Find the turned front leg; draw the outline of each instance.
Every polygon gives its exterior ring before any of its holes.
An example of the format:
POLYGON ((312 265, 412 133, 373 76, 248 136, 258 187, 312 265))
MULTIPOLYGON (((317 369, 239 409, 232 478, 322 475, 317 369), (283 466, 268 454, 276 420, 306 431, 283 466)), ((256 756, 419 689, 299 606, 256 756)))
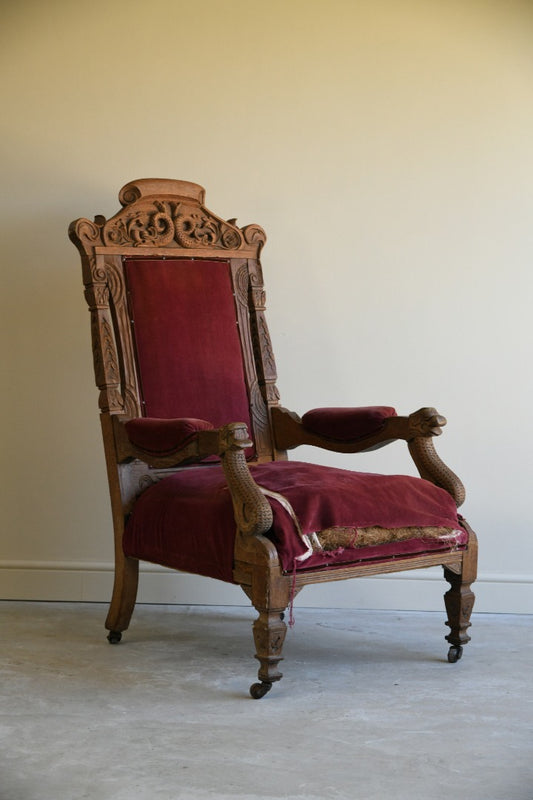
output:
POLYGON ((444 568, 444 577, 452 586, 444 596, 445 603, 448 619, 446 623, 450 628, 450 633, 445 637, 451 646, 447 658, 451 662, 457 661, 462 656, 462 647, 471 639, 466 630, 471 626, 470 619, 475 600, 475 596, 470 587, 472 580, 466 581, 461 574, 457 574, 448 569, 444 568))
POLYGON ((278 664, 283 658, 281 654, 287 630, 287 626, 283 620, 284 609, 268 610, 259 610, 259 615, 253 626, 253 631, 256 650, 256 657, 260 663, 260 668, 258 674, 259 680, 270 684, 281 679, 282 675, 278 668, 278 664))

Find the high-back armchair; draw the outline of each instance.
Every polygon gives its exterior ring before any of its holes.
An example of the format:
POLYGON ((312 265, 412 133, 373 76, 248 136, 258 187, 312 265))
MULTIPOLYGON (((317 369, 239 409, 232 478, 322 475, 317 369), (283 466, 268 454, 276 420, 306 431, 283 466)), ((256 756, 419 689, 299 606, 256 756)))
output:
POLYGON ((110 643, 117 643, 128 626, 135 605, 139 559, 241 585, 259 614, 253 626, 260 679, 249 689, 254 698, 262 697, 281 676, 279 669, 286 630, 284 616, 296 593, 309 584, 441 565, 450 587, 445 596, 450 662, 460 659, 475 598, 470 587, 476 576, 476 537, 457 509, 464 499, 463 485, 437 455, 432 442, 447 421, 431 407, 404 417, 388 406, 314 409, 300 417, 280 406, 274 357, 265 317, 265 294, 259 257, 266 235, 257 224, 239 228, 234 220, 222 221, 204 206, 204 188, 184 181, 144 179, 128 183, 118 195, 122 208, 112 218, 76 219, 68 233, 81 254, 85 294, 91 313, 93 353, 113 517, 116 567, 113 595, 106 623, 110 643), (375 449, 400 438, 405 441, 421 477, 376 475, 287 460, 287 452, 303 443, 347 454, 375 449))

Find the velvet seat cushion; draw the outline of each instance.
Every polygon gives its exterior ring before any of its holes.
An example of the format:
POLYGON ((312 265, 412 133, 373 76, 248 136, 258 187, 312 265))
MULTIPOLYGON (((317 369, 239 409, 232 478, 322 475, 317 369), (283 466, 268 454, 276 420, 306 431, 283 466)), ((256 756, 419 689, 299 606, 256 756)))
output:
MULTIPOLYGON (((302 532, 307 535, 337 526, 356 529, 377 526, 388 529, 413 528, 443 528, 443 537, 426 537, 418 530, 411 537, 383 544, 358 547, 356 539, 350 546, 316 552, 302 561, 307 549, 290 513, 277 499, 269 498, 275 522, 268 536, 275 542, 284 571, 318 569, 330 566, 461 547, 466 544, 469 535, 461 527, 454 501, 447 492, 420 478, 361 473, 299 462, 275 462, 252 466, 251 471, 256 482, 269 491, 282 494, 289 502, 296 515, 302 532)), ((217 465, 183 470, 165 478, 144 492, 137 501, 126 526, 123 544, 126 555, 181 570, 232 582, 235 524, 230 494, 221 467, 217 465)))
POLYGON ((349 441, 379 432, 383 427, 385 420, 389 417, 397 415, 394 408, 386 406, 371 406, 373 407, 335 408, 326 408, 312 409, 302 416, 302 423, 306 429, 322 436, 342 441, 349 441))

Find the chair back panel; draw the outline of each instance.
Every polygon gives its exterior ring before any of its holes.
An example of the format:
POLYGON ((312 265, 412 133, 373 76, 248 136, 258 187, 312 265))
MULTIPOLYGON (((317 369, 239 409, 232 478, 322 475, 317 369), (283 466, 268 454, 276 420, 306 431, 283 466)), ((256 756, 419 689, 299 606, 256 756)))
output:
POLYGON ((147 416, 161 418, 195 417, 207 420, 217 427, 231 422, 243 421, 251 428, 249 405, 229 262, 225 260, 131 258, 123 260, 130 314, 132 321, 143 413, 147 416))
POLYGON ((246 422, 255 445, 247 453, 248 460, 260 463, 287 457, 275 444, 269 411, 279 404, 274 357, 265 316, 265 298, 260 253, 267 237, 259 225, 236 226, 236 221, 221 219, 204 205, 205 189, 194 183, 162 179, 140 179, 125 185, 119 194, 121 208, 113 217, 78 218, 69 226, 69 236, 81 254, 85 296, 90 309, 95 377, 97 385, 114 517, 118 530, 135 497, 168 470, 136 460, 123 459, 118 453, 111 418, 133 419, 143 415, 162 418, 203 417, 216 427, 233 422, 246 422))

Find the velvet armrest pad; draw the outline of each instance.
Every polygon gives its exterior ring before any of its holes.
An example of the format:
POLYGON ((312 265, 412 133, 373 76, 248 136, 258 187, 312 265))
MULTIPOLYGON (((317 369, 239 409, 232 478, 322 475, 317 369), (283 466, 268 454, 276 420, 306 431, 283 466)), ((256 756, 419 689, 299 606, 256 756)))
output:
POLYGON ((329 438, 341 441, 350 441, 377 433, 383 428, 386 419, 396 415, 395 409, 391 407, 381 406, 373 407, 339 408, 324 408, 309 410, 302 418, 302 424, 310 432, 329 438))
POLYGON ((211 430, 215 427, 208 421, 191 418, 164 419, 144 417, 130 420, 124 426, 129 440, 132 444, 146 451, 159 454, 169 453, 186 445, 198 431, 211 430))

